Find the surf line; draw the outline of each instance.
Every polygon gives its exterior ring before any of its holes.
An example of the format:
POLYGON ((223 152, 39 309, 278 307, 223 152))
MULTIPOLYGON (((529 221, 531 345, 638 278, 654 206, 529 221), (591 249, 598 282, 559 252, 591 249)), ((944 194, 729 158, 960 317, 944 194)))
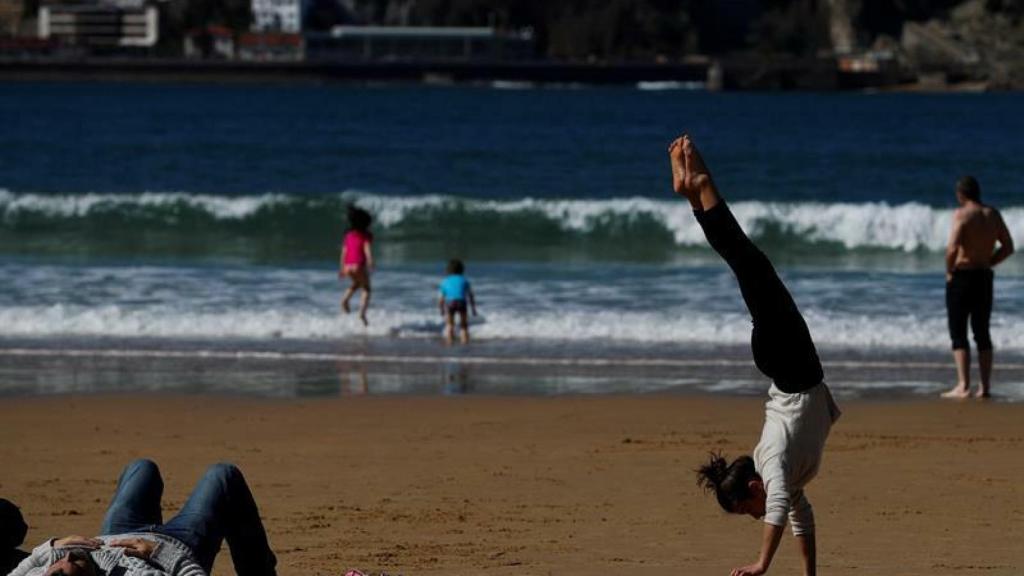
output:
MULTIPOLYGON (((389 355, 260 351, 186 350, 156 350, 134 349, 117 350, 8 348, 0 350, 0 356, 21 357, 108 358, 248 360, 292 361, 307 362, 342 362, 376 364, 433 364, 453 362, 472 365, 569 366, 596 367, 722 367, 746 367, 751 365, 750 360, 714 359, 630 358, 545 358, 514 356, 504 357, 499 356, 389 355)), ((823 361, 826 367, 850 369, 866 368, 875 369, 947 369, 949 363, 934 361, 859 361, 823 361)), ((1024 363, 1000 363, 1000 370, 1024 370, 1024 363)))

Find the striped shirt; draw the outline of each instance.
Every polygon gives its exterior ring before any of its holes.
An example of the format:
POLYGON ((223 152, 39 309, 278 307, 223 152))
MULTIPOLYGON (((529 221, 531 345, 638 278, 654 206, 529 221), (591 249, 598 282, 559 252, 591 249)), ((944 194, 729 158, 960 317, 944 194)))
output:
MULTIPOLYGON (((154 533, 131 533, 126 534, 98 537, 106 543, 116 540, 131 538, 140 538, 158 543, 151 557, 146 560, 125 555, 124 548, 106 545, 94 550, 87 550, 98 569, 98 573, 112 576, 207 576, 203 570, 193 559, 189 548, 183 543, 171 537, 154 533)), ((49 567, 76 548, 70 547, 54 548, 52 539, 35 548, 30 556, 26 557, 8 576, 42 576, 49 567)))

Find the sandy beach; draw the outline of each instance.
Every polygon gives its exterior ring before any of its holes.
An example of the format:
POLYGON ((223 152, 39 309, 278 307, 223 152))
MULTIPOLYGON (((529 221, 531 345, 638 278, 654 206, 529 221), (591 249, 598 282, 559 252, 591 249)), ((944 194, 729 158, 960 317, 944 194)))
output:
MULTIPOLYGON (((762 399, 679 395, 522 398, 455 397, 348 397, 306 400, 276 400, 151 394, 5 398, 0 405, 0 495, 19 503, 30 526, 26 548, 53 536, 96 532, 121 467, 130 459, 148 455, 161 465, 165 479, 165 516, 175 511, 207 464, 224 459, 237 463, 249 478, 279 559, 280 575, 339 574, 348 568, 407 574, 591 574, 626 571, 638 574, 727 574, 731 568, 754 560, 760 536, 759 523, 746 517, 729 517, 695 487, 692 470, 710 448, 734 455, 755 445, 763 418, 762 399)), ((1024 531, 1024 460, 1020 457, 1024 435, 1022 404, 917 400, 892 402, 848 401, 829 442, 823 470, 807 491, 817 514, 821 574, 1021 574, 1024 563, 1019 537, 1024 531)), ((798 553, 786 537, 770 573, 798 574, 798 553)), ((219 557, 215 573, 231 573, 227 551, 219 557)))

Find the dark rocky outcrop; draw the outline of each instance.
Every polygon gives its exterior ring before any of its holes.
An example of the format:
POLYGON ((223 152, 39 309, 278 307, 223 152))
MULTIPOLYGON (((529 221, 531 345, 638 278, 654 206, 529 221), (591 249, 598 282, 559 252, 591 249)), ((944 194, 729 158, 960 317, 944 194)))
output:
MULTIPOLYGON (((1024 88, 1024 0, 466 0, 306 0, 306 28, 320 32, 339 24, 478 26, 532 30, 537 58, 573 62, 676 62, 697 54, 749 63, 752 69, 760 68, 758 62, 802 62, 844 55, 886 59, 885 67, 898 67, 901 77, 922 77, 941 84, 965 81, 996 88, 1024 88)), ((155 55, 180 56, 183 35, 189 30, 216 24, 240 31, 249 28, 251 0, 169 0, 161 3, 161 44, 155 55)), ((35 13, 40 0, 22 0, 24 19, 35 13)), ((6 10, 8 21, 18 11, 6 10)))
POLYGON ((726 3, 709 0, 459 0, 323 0, 343 6, 350 20, 367 23, 410 25, 494 25, 512 28, 532 28, 535 32, 539 57, 581 60, 620 61, 676 58, 697 52, 714 56, 806 59, 812 57, 872 52, 888 56, 909 75, 942 82, 970 81, 997 88, 1024 88, 1024 0, 732 0, 726 3))

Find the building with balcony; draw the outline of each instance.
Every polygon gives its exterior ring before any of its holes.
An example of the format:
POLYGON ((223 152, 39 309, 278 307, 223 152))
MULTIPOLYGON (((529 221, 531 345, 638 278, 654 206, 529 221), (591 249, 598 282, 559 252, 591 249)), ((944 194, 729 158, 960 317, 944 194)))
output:
POLYGON ((252 0, 252 31, 257 32, 268 32, 294 34, 301 32, 302 26, 302 0, 252 0))
POLYGON ((158 39, 159 21, 156 7, 137 2, 82 2, 84 3, 46 4, 40 6, 38 14, 38 37, 56 42, 61 45, 97 49, 115 49, 148 48, 156 45, 158 39))

